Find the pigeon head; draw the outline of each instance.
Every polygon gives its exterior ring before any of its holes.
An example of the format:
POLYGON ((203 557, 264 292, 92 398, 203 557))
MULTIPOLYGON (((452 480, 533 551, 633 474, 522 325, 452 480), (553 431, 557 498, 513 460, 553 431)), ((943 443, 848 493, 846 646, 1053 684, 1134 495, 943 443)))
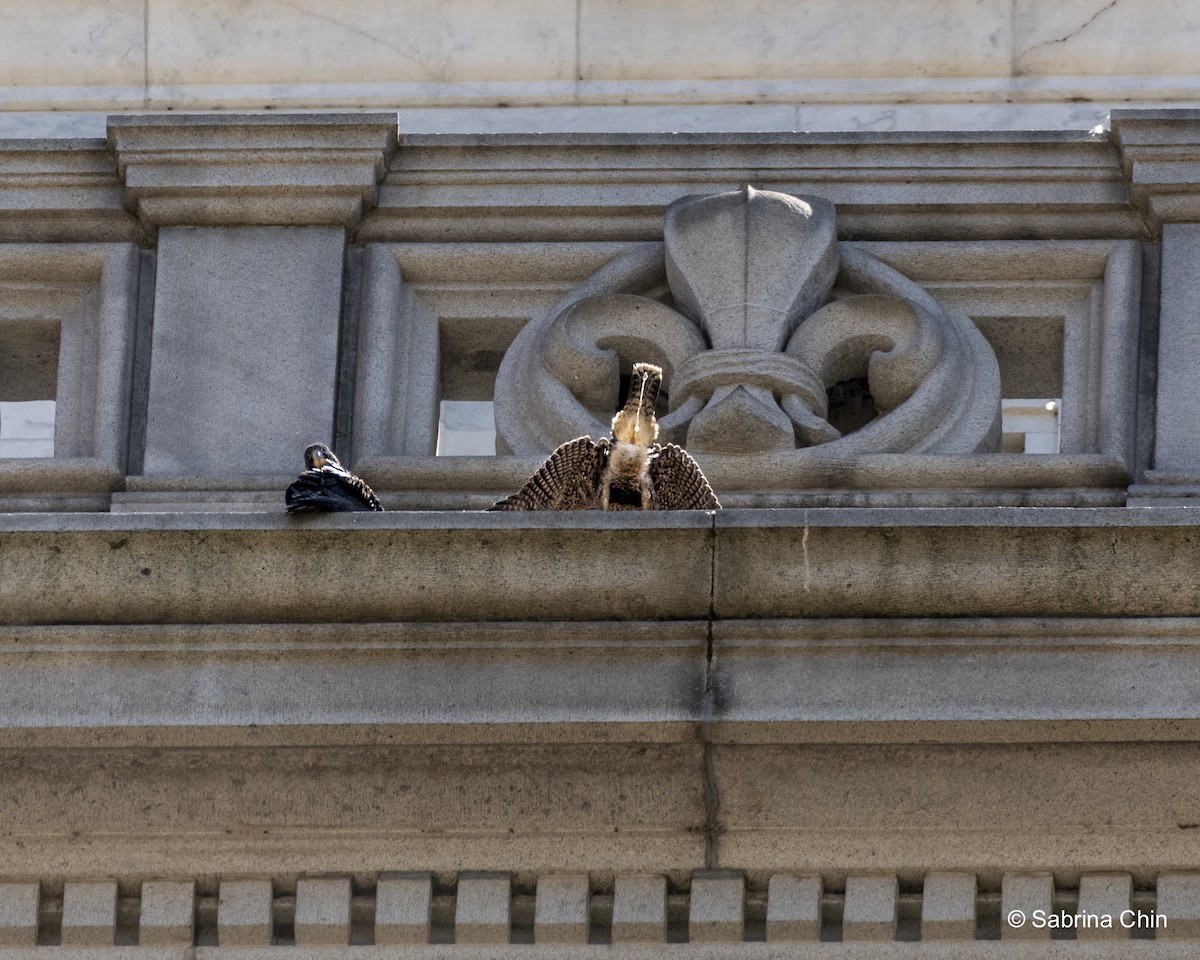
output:
POLYGON ((316 443, 307 447, 304 453, 306 470, 320 469, 327 464, 337 467, 341 466, 340 461, 327 445, 320 443, 316 443))

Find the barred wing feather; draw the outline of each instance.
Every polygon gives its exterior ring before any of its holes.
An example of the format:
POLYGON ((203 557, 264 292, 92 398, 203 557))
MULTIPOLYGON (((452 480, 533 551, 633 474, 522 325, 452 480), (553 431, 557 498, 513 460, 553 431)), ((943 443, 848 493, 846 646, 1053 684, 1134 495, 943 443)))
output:
POLYGON ((651 465, 650 472, 654 493, 654 510, 720 510, 720 505, 712 489, 696 461, 684 450, 676 444, 666 444, 661 447, 651 465))
POLYGON ((516 493, 498 502, 488 509, 495 511, 545 510, 582 510, 596 508, 597 488, 609 444, 607 440, 595 442, 584 435, 558 447, 545 462, 516 493))

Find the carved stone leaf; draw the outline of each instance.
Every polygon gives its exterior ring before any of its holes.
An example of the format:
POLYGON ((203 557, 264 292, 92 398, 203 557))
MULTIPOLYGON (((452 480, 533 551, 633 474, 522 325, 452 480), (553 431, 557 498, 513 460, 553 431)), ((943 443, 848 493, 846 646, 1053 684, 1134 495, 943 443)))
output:
POLYGON ((667 276, 678 307, 699 321, 713 349, 744 348, 780 351, 797 322, 826 300, 839 266, 833 204, 817 198, 801 198, 747 187, 740 191, 683 199, 672 204, 665 215, 664 232, 667 276))
POLYGON ((547 367, 590 410, 602 415, 617 408, 622 356, 656 364, 664 369, 667 383, 673 382, 673 374, 687 358, 706 349, 705 340, 697 327, 676 311, 654 300, 630 295, 615 294, 588 298, 569 306, 547 333, 544 356, 547 367))

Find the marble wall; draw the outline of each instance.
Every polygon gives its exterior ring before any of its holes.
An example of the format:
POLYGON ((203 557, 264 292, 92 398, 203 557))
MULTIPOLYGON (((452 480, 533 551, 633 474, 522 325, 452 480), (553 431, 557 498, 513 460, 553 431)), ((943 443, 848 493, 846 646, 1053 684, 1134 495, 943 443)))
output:
POLYGON ((249 4, 235 0, 11 0, 0 15, 0 136, 102 136, 105 112, 152 110, 401 108, 401 127, 409 132, 547 130, 780 130, 1088 128, 1102 122, 1113 105, 1200 105, 1200 73, 1194 64, 1200 21, 1192 5, 1172 0, 1067 0, 1050 4, 1026 0, 810 0, 802 5, 783 0, 651 0, 507 0, 501 8, 476 0, 432 4, 415 0, 345 0, 334 5, 300 1, 249 4))

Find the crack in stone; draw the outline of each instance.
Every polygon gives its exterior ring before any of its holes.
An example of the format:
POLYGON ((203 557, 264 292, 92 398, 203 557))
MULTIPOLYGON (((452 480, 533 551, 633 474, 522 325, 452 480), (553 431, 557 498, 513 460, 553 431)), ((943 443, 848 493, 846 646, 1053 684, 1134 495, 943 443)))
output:
POLYGON ((426 71, 432 76, 438 73, 427 62, 367 31, 358 29, 332 17, 326 16, 304 7, 294 0, 277 0, 281 5, 304 15, 317 19, 344 30, 349 33, 362 37, 385 47, 404 59, 426 71))
POLYGON ((1078 27, 1061 37, 1036 44, 1017 55, 1014 65, 1019 65, 1021 61, 1036 51, 1051 46, 1062 44, 1078 36, 1102 15, 1116 6, 1120 0, 1110 0, 1078 27))

